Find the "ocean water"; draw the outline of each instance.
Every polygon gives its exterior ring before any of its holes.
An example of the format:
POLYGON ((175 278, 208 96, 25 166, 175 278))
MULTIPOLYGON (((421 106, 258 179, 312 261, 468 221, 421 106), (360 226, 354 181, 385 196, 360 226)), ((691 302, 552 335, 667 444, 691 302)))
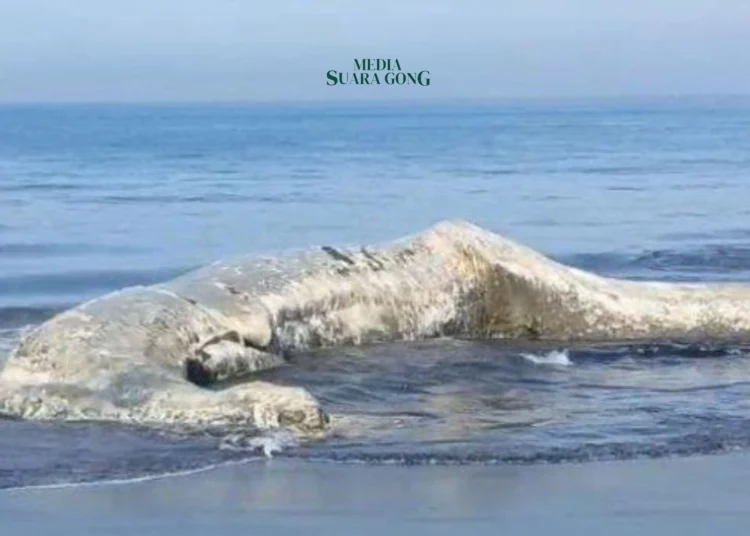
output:
MULTIPOLYGON (((220 258, 319 245, 371 243, 415 232, 441 220, 463 218, 518 240, 564 262, 598 273, 636 279, 750 281, 750 101, 716 99, 697 101, 613 101, 523 104, 154 106, 0 106, 0 362, 26 329, 79 302, 127 286, 162 281, 220 258)), ((313 352, 296 358, 294 365, 262 373, 263 379, 309 388, 329 410, 347 418, 326 441, 299 445, 283 434, 249 438, 135 429, 111 424, 0 422, 0 488, 141 477, 271 454, 304 459, 310 463, 469 464, 545 463, 701 454, 750 449, 750 343, 558 345, 442 340, 313 352)))

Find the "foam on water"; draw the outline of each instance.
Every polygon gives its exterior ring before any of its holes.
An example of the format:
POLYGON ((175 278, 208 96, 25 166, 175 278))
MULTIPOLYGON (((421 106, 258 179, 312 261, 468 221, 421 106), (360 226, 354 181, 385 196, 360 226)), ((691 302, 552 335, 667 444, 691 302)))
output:
POLYGON ((573 363, 569 358, 569 354, 567 350, 553 350, 548 353, 539 355, 531 353, 526 353, 520 354, 521 357, 537 365, 545 365, 563 367, 571 366, 573 363))
POLYGON ((244 434, 230 434, 222 438, 219 448, 224 450, 254 452, 260 452, 267 458, 273 458, 275 454, 280 453, 287 449, 300 446, 300 442, 298 438, 286 430, 280 429, 281 430, 268 431, 262 435, 254 436, 248 436, 244 434))
POLYGON ((63 482, 47 484, 36 484, 5 487, 0 481, 0 490, 10 490, 14 491, 48 489, 58 489, 88 487, 98 486, 123 485, 141 482, 146 482, 179 476, 185 476, 197 474, 228 466, 244 463, 248 463, 249 460, 244 459, 239 461, 232 461, 215 464, 208 464, 201 467, 187 470, 158 473, 141 476, 137 476, 114 479, 104 479, 92 481, 80 482, 63 482))

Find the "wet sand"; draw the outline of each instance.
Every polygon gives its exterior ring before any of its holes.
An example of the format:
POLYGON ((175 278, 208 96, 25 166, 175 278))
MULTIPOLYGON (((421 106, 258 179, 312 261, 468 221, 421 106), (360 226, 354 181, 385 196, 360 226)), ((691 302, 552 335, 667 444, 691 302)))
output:
POLYGON ((750 523, 750 454, 741 453, 718 456, 674 459, 535 466, 483 467, 476 466, 418 467, 317 464, 279 459, 222 467, 198 473, 137 482, 40 489, 0 491, 0 527, 2 534, 150 535, 237 534, 329 534, 592 534, 605 531, 608 536, 627 534, 745 534, 750 523))

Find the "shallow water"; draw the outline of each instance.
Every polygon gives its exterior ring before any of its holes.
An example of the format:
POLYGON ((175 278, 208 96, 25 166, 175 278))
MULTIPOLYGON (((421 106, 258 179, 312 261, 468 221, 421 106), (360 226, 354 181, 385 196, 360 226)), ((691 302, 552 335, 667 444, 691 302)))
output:
MULTIPOLYGON (((749 185, 750 102, 591 102, 579 105, 354 107, 40 106, 0 107, 0 356, 9 353, 24 326, 38 323, 72 304, 124 286, 160 281, 221 257, 322 244, 374 242, 414 232, 442 219, 463 218, 505 234, 575 266, 620 277, 673 280, 750 280, 749 185)), ((336 416, 335 436, 321 444, 293 446, 282 436, 257 439, 147 431, 110 426, 0 422, 0 487, 128 477, 187 469, 262 454, 263 448, 284 447, 278 455, 320 460, 374 463, 538 463, 710 453, 750 447, 747 405, 750 347, 740 344, 563 346, 441 340, 299 355, 294 365, 263 374, 276 382, 308 386, 336 416)))
POLYGON ((432 341, 426 343, 384 346, 350 353, 347 357, 329 355, 264 374, 275 381, 308 386, 332 412, 349 415, 338 428, 338 436, 321 445, 289 454, 344 461, 417 464, 454 463, 543 463, 711 453, 750 447, 750 358, 750 345, 620 345, 589 347, 584 346, 554 350, 491 342, 432 341))

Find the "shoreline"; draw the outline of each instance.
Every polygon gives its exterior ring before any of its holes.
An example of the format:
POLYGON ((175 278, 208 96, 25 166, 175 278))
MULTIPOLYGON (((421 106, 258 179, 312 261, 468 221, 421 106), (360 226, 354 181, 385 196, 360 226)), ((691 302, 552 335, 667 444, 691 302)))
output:
POLYGON ((320 534, 450 533, 467 528, 476 534, 496 534, 499 529, 512 533, 547 534, 551 531, 574 534, 605 530, 610 534, 701 534, 718 530, 724 533, 745 531, 750 518, 746 500, 747 480, 750 476, 750 453, 739 452, 721 455, 666 459, 523 466, 380 466, 322 463, 280 459, 224 465, 203 471, 136 481, 50 488, 19 488, 0 491, 0 526, 9 533, 57 534, 62 525, 78 534, 205 534, 209 530, 224 534, 246 534, 249 529, 265 534, 292 534, 301 526, 320 534))

